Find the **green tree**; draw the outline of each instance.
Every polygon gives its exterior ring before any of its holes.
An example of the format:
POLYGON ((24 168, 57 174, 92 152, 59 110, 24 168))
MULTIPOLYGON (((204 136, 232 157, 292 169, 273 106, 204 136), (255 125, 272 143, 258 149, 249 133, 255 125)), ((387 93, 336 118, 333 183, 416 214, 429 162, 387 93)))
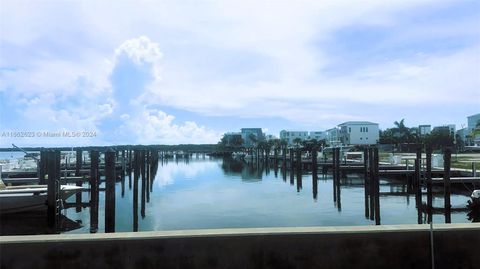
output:
POLYGON ((436 149, 440 149, 446 146, 453 146, 454 142, 454 136, 453 134, 448 127, 442 127, 438 128, 434 128, 431 133, 427 136, 425 141, 428 146, 429 144, 432 148, 436 149))
POLYGON ((244 142, 244 141, 240 135, 238 136, 234 136, 230 142, 233 147, 235 147, 239 148, 243 146, 244 142))
POLYGON ((250 133, 248 137, 252 143, 254 147, 257 146, 258 140, 259 140, 255 134, 251 133, 250 133))
POLYGON ((294 139, 293 142, 296 146, 297 147, 299 147, 301 145, 302 141, 302 139, 297 137, 297 138, 294 139))

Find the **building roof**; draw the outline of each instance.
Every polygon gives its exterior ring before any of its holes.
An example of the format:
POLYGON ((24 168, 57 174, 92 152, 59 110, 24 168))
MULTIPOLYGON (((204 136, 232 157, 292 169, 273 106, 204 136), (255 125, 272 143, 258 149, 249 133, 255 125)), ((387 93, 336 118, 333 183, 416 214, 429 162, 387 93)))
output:
POLYGON ((338 126, 351 125, 378 125, 378 123, 375 123, 367 121, 348 121, 343 123, 338 125, 338 126))
POLYGON ((479 117, 480 115, 480 113, 479 113, 466 117, 468 118, 479 117))
POLYGON ((282 133, 282 131, 287 132, 307 132, 308 134, 308 131, 304 131, 294 130, 281 130, 282 133))

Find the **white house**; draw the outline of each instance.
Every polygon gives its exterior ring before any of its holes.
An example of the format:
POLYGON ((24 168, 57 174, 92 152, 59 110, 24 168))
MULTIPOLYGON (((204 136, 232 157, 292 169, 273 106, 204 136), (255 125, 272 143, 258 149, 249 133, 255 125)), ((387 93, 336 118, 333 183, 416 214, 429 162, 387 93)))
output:
POLYGON ((336 128, 332 128, 325 131, 326 139, 326 143, 330 146, 336 146, 341 145, 341 143, 339 133, 339 129, 335 127, 336 128))
POLYGON ((367 121, 350 121, 338 125, 339 129, 339 137, 342 144, 347 145, 368 145, 377 144, 379 140, 379 127, 378 123, 369 122, 367 121))
POLYGON ((318 141, 323 140, 327 138, 326 133, 327 132, 319 131, 310 131, 309 135, 309 139, 314 139, 318 141))
POLYGON ((294 140, 297 138, 301 139, 303 141, 309 139, 308 131, 296 131, 286 130, 282 130, 280 133, 280 139, 283 140, 287 141, 289 146, 294 145, 294 140))

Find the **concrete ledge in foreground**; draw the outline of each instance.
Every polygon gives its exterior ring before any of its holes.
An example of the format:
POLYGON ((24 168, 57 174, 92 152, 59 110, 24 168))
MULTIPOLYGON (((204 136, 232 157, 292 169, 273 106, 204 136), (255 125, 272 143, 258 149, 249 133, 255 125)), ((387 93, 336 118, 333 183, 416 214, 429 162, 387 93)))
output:
MULTIPOLYGON (((0 236, 0 268, 183 268, 381 268, 431 268, 430 235, 429 225, 383 225, 378 226, 273 228, 193 230, 104 234, 16 236, 0 236)), ((480 224, 435 224, 433 233, 435 261, 435 268, 480 268, 480 256, 478 252, 480 245, 480 224)))

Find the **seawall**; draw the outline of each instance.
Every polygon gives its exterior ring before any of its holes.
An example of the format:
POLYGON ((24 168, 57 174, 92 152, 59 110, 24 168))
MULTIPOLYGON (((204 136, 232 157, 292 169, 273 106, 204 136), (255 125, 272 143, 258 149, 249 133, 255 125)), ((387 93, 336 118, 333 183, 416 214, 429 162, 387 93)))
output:
MULTIPOLYGON (((382 225, 378 226, 278 228, 194 230, 151 232, 100 234, 17 236, 0 236, 0 268, 176 268, 343 268, 431 268, 431 238, 429 225, 382 225)), ((480 268, 480 224, 434 224, 433 239, 435 268, 480 268)))

